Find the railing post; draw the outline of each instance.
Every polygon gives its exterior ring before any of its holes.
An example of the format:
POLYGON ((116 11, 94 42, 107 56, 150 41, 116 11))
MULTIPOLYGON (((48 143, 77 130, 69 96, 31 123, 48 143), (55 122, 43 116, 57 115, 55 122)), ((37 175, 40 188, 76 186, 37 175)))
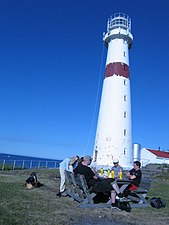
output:
POLYGON ((30 170, 32 167, 32 159, 30 162, 30 170))
POLYGON ((22 167, 23 170, 24 168, 24 166, 25 160, 23 160, 22 167))
POLYGON ((15 168, 16 160, 14 160, 13 165, 13 171, 15 168))
POLYGON ((3 172, 5 165, 5 160, 3 160, 2 169, 3 172))

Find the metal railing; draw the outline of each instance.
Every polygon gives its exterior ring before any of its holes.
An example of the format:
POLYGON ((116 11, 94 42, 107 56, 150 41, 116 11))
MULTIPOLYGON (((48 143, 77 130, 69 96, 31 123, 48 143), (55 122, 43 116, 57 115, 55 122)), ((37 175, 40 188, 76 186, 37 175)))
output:
POLYGON ((29 169, 36 168, 34 169, 47 168, 59 168, 59 164, 60 162, 59 160, 53 161, 46 161, 42 160, 44 161, 32 160, 0 160, 0 169, 1 171, 5 170, 9 170, 24 169, 29 169))

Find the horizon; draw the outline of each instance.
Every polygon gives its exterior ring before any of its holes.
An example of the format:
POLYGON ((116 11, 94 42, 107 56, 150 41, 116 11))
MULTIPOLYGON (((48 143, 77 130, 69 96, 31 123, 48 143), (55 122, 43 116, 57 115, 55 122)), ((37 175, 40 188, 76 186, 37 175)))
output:
MULTIPOLYGON (((26 157, 35 158, 39 158, 53 160, 59 160, 59 161, 64 159, 59 159, 49 158, 45 158, 33 156, 27 155, 21 155, 8 153, 0 152, 0 154, 9 155, 17 156, 26 157)), ((169 148, 168 150, 156 149, 155 149, 145 148, 148 149, 155 151, 165 152, 169 153, 169 148)))
MULTIPOLYGON (((37 157, 24 155, 20 155, 7 153, 0 152, 0 155, 13 156, 19 157, 32 158, 38 159, 51 160, 56 161, 54 160, 60 161, 62 160, 58 159, 47 158, 37 157)), ((9 160, 10 160, 10 159, 9 158, 9 160)))

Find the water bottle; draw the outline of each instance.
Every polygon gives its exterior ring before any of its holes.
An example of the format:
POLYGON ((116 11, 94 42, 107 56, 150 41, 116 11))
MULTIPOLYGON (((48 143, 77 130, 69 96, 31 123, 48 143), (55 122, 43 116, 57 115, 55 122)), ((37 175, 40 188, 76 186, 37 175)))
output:
POLYGON ((114 178, 114 170, 112 170, 111 173, 111 177, 114 178))
POLYGON ((119 178, 122 179, 123 177, 122 170, 120 170, 119 174, 119 178))
POLYGON ((103 168, 101 168, 100 172, 100 176, 103 176, 104 172, 103 168))
POLYGON ((108 169, 107 172, 107 177, 111 178, 110 177, 111 173, 110 175, 110 169, 108 169))

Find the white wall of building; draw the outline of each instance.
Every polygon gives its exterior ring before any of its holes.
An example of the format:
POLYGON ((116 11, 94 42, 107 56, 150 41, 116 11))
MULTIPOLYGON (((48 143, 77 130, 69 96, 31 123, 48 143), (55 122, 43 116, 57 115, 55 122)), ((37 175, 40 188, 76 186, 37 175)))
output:
POLYGON ((165 158, 162 158, 158 157, 149 151, 145 148, 142 148, 141 151, 141 162, 142 166, 144 166, 148 164, 169 164, 169 159, 165 158))

